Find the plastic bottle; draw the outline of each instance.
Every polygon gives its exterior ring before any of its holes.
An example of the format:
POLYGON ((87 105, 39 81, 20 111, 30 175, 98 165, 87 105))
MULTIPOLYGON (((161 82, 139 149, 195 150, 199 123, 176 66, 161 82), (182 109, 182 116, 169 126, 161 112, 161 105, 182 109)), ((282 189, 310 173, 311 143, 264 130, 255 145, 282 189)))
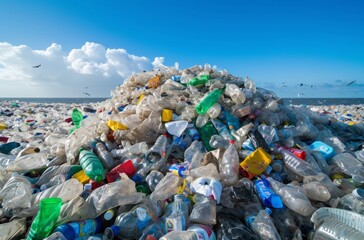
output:
POLYGON ((356 212, 360 214, 364 214, 364 189, 362 188, 356 188, 358 189, 354 189, 351 194, 348 194, 343 197, 339 199, 338 205, 337 207, 342 209, 349 210, 356 212))
POLYGON ((205 85, 206 82, 210 79, 210 75, 200 75, 198 76, 193 78, 188 81, 188 85, 192 86, 196 86, 205 85))
POLYGON ((263 204, 267 207, 278 208, 282 208, 283 206, 282 200, 279 195, 275 194, 273 190, 271 189, 268 181, 264 179, 259 180, 255 181, 255 189, 263 204))
POLYGON ((130 157, 134 155, 138 155, 147 152, 148 148, 148 144, 147 146, 146 142, 139 142, 129 147, 121 149, 113 149, 111 152, 114 157, 130 157))
POLYGON ((201 194, 201 199, 198 200, 195 204, 189 217, 189 221, 191 222, 198 223, 206 225, 215 225, 216 223, 216 211, 217 213, 216 206, 216 201, 212 199, 205 197, 201 194))
POLYGON ((172 173, 167 173, 163 179, 158 183, 151 195, 151 199, 158 200, 165 200, 169 198, 171 196, 177 193, 177 190, 180 185, 182 185, 183 180, 181 177, 177 176, 172 173))
POLYGON ((307 183, 306 183, 302 185, 302 186, 305 191, 307 197, 311 200, 325 202, 330 200, 331 198, 331 194, 330 192, 325 185, 319 182, 315 181, 307 183))
POLYGON ((74 222, 70 222, 66 224, 63 224, 54 229, 53 233, 58 232, 60 232, 67 240, 71 240, 76 239, 80 237, 83 237, 92 236, 93 234, 101 232, 102 228, 102 224, 100 218, 95 218, 97 219, 87 219, 83 221, 74 222))
POLYGON ((273 189, 282 199, 284 204, 290 209, 304 216, 310 216, 316 209, 311 204, 311 203, 305 194, 304 190, 296 186, 294 186, 286 185, 275 180, 269 177, 267 179, 271 185, 273 189))
POLYGON ((213 104, 217 102, 221 95, 222 95, 223 91, 222 89, 215 89, 210 92, 211 93, 206 94, 203 98, 196 106, 196 111, 198 114, 202 114, 206 113, 213 104))
POLYGON ((230 145, 225 152, 219 167, 220 168, 221 182, 225 185, 229 186, 234 184, 238 181, 239 173, 239 157, 234 145, 234 141, 232 140, 231 139, 230 144, 230 145))
POLYGON ((143 233, 139 240, 147 240, 149 236, 149 238, 154 237, 155 239, 159 239, 167 233, 165 230, 165 223, 162 219, 158 219, 143 230, 143 233))
MULTIPOLYGON (((159 217, 162 213, 163 206, 161 201, 155 201, 151 199, 146 199, 143 203, 136 205, 130 212, 123 213, 116 218, 115 223, 119 230, 118 236, 121 238, 136 238, 140 237, 144 228, 148 226, 151 222, 159 217)), ((115 231, 114 232, 112 227, 105 229, 105 233, 111 236, 118 237, 114 235, 115 231)))
POLYGON ((98 157, 92 152, 88 150, 81 148, 80 151, 79 158, 80 164, 83 169, 84 170, 86 175, 92 179, 98 182, 102 181, 105 177, 105 174, 104 169, 102 163, 98 157))
POLYGON ((222 111, 222 114, 220 114, 220 119, 224 121, 228 124, 229 128, 231 128, 231 127, 236 130, 238 130, 241 126, 238 119, 229 112, 230 111, 222 111))
MULTIPOLYGON (((295 235, 297 234, 301 234, 299 229, 295 222, 295 220, 292 214, 291 215, 291 210, 287 208, 284 208, 280 209, 273 209, 273 212, 272 217, 277 230, 282 240, 289 240, 294 239, 295 235)), ((297 238, 297 240, 299 239, 301 238, 297 238)))
POLYGON ((66 176, 67 179, 71 177, 73 175, 83 169, 82 168, 80 165, 62 165, 60 166, 52 166, 47 168, 42 174, 36 183, 39 187, 40 186, 47 183, 54 177, 61 174, 66 176))
POLYGON ((225 94, 230 97, 235 104, 244 103, 246 99, 245 96, 244 92, 236 85, 234 84, 226 84, 225 94))
POLYGON ((111 169, 114 165, 114 160, 112 154, 109 152, 104 144, 100 142, 97 142, 95 148, 95 152, 98 157, 101 161, 105 169, 107 170, 111 169))
POLYGON ((154 145, 150 148, 146 154, 146 160, 153 163, 159 162, 161 160, 166 156, 167 140, 167 136, 165 135, 160 135, 157 139, 154 145))
POLYGON ((285 164, 285 166, 298 175, 302 177, 311 175, 315 175, 318 174, 318 173, 311 164, 308 163, 299 158, 290 152, 282 148, 279 148, 279 151, 283 157, 283 160, 285 164))
POLYGON ((196 120, 196 126, 197 128, 201 128, 209 121, 209 117, 208 114, 199 114, 196 120))
POLYGON ((41 201, 39 205, 39 211, 37 215, 34 219, 30 228, 29 234, 28 234, 27 238, 28 240, 33 239, 43 239, 49 235, 55 225, 60 213, 60 211, 62 204, 62 200, 59 198, 46 198, 41 201))
POLYGON ((221 111, 221 105, 218 103, 214 103, 209 109, 207 112, 207 115, 211 118, 209 119, 214 119, 218 117, 220 115, 221 111))
POLYGON ((333 157, 332 158, 331 162, 338 166, 341 170, 341 171, 350 176, 353 176, 360 172, 364 170, 364 168, 363 164, 349 153, 340 153, 342 154, 338 154, 333 157))
POLYGON ((222 137, 226 140, 230 140, 231 138, 231 136, 228 129, 222 122, 217 119, 212 119, 211 121, 215 128, 218 132, 221 137, 222 137))
POLYGON ((212 136, 217 134, 217 132, 211 121, 208 121, 203 127, 199 128, 198 129, 199 132, 203 143, 206 149, 209 151, 213 150, 209 143, 212 136))
POLYGON ((273 220, 269 215, 266 210, 260 210, 260 211, 256 217, 251 225, 252 230, 258 235, 259 235, 260 239, 268 240, 272 240, 275 239, 279 240, 281 239, 275 226, 273 220))
POLYGON ((167 232, 174 231, 182 231, 186 230, 189 212, 188 211, 188 206, 184 200, 182 195, 178 194, 174 196, 174 201, 169 207, 172 215, 166 216, 165 222, 166 230, 167 232))
POLYGON ((229 146, 229 141, 224 139, 221 135, 214 135, 210 138, 209 145, 212 147, 216 149, 218 148, 227 149, 229 146))
POLYGON ((66 179, 65 175, 59 174, 61 175, 57 175, 52 178, 48 183, 44 184, 43 183, 40 187, 41 192, 42 191, 46 190, 46 189, 51 187, 56 186, 65 182, 66 180, 66 179))
POLYGON ((146 181, 150 190, 153 192, 158 183, 162 180, 164 176, 161 172, 154 170, 150 172, 146 178, 146 181))
POLYGON ((81 112, 76 108, 74 110, 73 108, 72 115, 72 120, 76 128, 76 129, 80 128, 80 124, 83 119, 83 116, 81 112))
POLYGON ((193 123, 190 124, 189 123, 185 132, 187 135, 191 137, 193 141, 196 140, 198 140, 200 137, 198 131, 193 123))

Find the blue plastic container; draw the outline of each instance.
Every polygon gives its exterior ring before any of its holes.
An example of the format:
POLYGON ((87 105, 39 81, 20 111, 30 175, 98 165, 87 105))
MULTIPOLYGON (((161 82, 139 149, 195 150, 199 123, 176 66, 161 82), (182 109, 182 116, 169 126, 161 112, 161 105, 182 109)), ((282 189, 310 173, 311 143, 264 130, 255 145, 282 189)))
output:
POLYGON ((324 157, 327 160, 334 156, 335 154, 335 153, 334 149, 330 146, 320 141, 315 141, 309 146, 312 150, 320 152, 324 157))
POLYGON ((282 200, 279 195, 275 194, 273 190, 270 187, 270 185, 268 181, 264 179, 260 180, 255 181, 255 188, 258 195, 262 202, 263 202, 264 206, 274 208, 281 208, 283 207, 283 203, 282 200))

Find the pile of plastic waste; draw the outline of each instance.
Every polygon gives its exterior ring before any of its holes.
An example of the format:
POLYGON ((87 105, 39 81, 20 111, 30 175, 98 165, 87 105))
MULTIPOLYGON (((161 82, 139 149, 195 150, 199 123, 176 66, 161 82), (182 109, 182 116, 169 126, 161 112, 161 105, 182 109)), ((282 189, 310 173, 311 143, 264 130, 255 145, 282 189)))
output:
POLYGON ((156 70, 134 74, 112 92, 112 98, 101 103, 82 106, 54 104, 50 105, 0 104, 0 239, 178 239, 359 239, 364 239, 364 127, 363 123, 347 124, 327 114, 312 111, 307 107, 286 106, 274 92, 257 87, 250 78, 243 79, 205 65, 182 70, 164 67, 156 70))

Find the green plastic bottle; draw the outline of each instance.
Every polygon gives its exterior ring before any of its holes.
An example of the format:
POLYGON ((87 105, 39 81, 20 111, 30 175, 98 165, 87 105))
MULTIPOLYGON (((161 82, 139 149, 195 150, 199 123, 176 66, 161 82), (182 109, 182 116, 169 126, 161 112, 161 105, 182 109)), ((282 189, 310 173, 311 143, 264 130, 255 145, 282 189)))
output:
POLYGON ((198 131, 200 135, 200 136, 205 147, 208 151, 211 151, 215 149, 210 146, 209 142, 212 136, 218 134, 214 126, 211 121, 208 121, 203 127, 199 128, 198 127, 198 131))
POLYGON ((91 151, 82 148, 80 149, 79 160, 80 164, 86 175, 93 180, 97 182, 101 182, 105 177, 105 173, 101 160, 91 151))
POLYGON ((208 80, 210 79, 210 75, 202 75, 195 77, 189 80, 188 85, 195 86, 201 85, 205 85, 208 80))
POLYGON ((80 126, 80 124, 83 119, 83 116, 81 112, 76 108, 74 110, 73 108, 72 116, 72 120, 77 130, 80 126))
POLYGON ((196 112, 199 114, 205 114, 212 105, 218 101, 223 92, 223 89, 215 89, 212 91, 201 100, 196 106, 196 112))
POLYGON ((62 198, 46 198, 41 200, 39 206, 39 210, 31 225, 29 233, 26 240, 41 240, 49 236, 55 226, 57 221, 59 217, 62 204, 62 198))

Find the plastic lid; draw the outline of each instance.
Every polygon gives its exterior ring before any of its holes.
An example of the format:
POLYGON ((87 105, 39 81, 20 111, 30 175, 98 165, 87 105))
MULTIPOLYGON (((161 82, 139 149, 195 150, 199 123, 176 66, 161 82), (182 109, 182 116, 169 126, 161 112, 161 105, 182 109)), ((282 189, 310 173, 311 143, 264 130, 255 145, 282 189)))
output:
POLYGON ((229 140, 230 145, 231 144, 234 144, 236 142, 233 140, 229 140))
POLYGON ((352 179, 354 182, 355 183, 360 185, 364 183, 364 178, 362 176, 358 175, 354 175, 353 177, 352 175, 352 179))
POLYGON ((364 199, 364 189, 362 188, 356 188, 358 189, 354 189, 352 192, 352 195, 357 198, 360 199, 364 199))
POLYGON ((269 208, 265 208, 265 210, 271 217, 273 213, 271 209, 269 208))
POLYGON ((104 179, 103 176, 99 175, 95 176, 95 179, 93 179, 97 182, 100 182, 104 179))
POLYGON ((114 211, 110 209, 111 210, 108 210, 104 213, 103 218, 107 221, 111 220, 115 214, 115 212, 114 211))

